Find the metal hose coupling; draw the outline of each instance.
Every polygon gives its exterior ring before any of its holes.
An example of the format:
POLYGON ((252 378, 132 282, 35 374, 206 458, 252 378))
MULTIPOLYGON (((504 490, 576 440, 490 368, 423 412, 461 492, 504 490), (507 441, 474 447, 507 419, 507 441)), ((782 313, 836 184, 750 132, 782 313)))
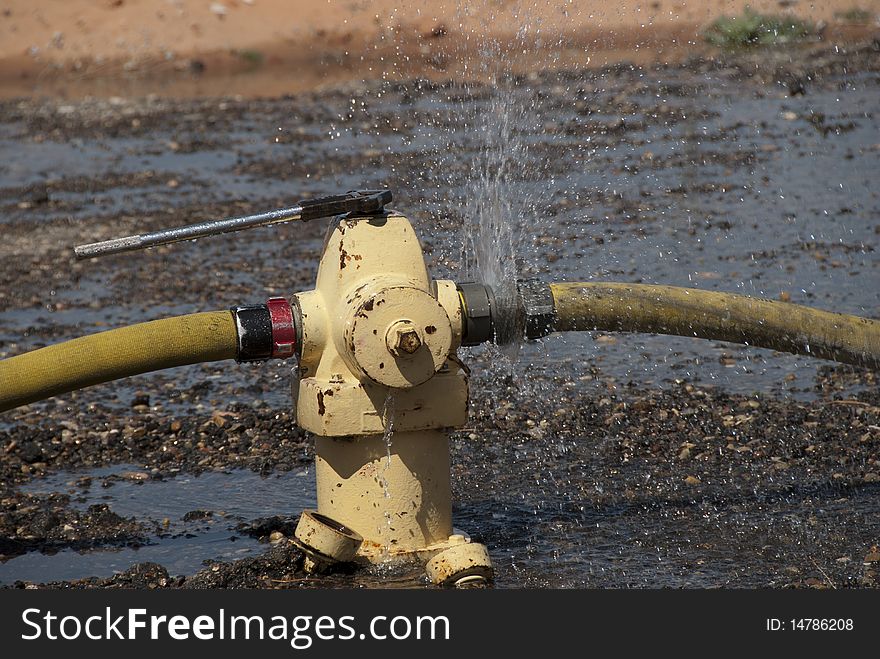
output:
POLYGON ((298 311, 283 297, 272 297, 264 305, 243 305, 232 307, 231 311, 234 317, 237 336, 237 351, 236 362, 251 362, 272 359, 284 359, 299 355, 301 332, 301 324, 298 311))
POLYGON ((553 332, 556 322, 556 315, 555 302, 549 285, 537 279, 526 279, 517 281, 520 320, 525 339, 537 339, 548 335, 553 332))
POLYGON ((503 344, 523 339, 538 339, 553 332, 556 319, 555 303, 549 285, 536 279, 517 280, 516 294, 511 294, 502 300, 489 285, 471 282, 457 284, 465 322, 462 346, 472 346, 487 342, 503 344))

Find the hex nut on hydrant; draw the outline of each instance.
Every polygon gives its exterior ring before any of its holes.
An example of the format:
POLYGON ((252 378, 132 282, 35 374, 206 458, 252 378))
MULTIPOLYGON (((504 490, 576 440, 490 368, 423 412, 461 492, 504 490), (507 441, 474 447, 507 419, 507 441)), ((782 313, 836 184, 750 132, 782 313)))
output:
POLYGON ((401 357, 411 356, 417 352, 422 346, 422 340, 419 332, 415 325, 408 321, 400 321, 391 326, 386 335, 386 343, 390 352, 396 356, 401 357))

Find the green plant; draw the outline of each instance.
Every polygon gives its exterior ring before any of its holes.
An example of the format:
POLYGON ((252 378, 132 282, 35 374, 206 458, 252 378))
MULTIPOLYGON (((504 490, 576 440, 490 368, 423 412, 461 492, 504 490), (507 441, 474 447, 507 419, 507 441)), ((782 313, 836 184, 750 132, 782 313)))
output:
POLYGON ((264 59, 264 55, 260 51, 248 49, 237 50, 237 55, 244 61, 253 65, 258 65, 263 63, 264 59))
POLYGON ((814 23, 791 16, 762 15, 747 7, 741 16, 723 16, 714 21, 704 32, 704 38, 712 45, 727 48, 763 45, 776 45, 800 41, 817 35, 817 28, 814 23))
POLYGON ((857 7, 853 7, 847 10, 835 12, 834 16, 840 21, 848 23, 863 24, 870 22, 874 15, 873 13, 864 9, 857 7))

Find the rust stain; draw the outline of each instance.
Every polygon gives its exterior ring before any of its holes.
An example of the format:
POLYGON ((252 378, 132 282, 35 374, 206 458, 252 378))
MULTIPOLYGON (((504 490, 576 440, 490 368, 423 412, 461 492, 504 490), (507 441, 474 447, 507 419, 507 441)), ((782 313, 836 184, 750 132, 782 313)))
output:
POLYGON ((425 332, 430 335, 434 334, 437 330, 436 326, 430 325, 425 328, 425 332))
POLYGON ((325 414, 326 410, 324 403, 324 392, 319 391, 317 395, 318 413, 321 417, 325 414))

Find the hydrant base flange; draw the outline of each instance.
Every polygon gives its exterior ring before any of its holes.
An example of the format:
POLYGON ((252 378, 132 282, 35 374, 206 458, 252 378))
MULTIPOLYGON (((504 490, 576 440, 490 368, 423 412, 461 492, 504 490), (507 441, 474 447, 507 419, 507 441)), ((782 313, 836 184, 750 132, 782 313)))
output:
POLYGON ((373 542, 366 541, 361 544, 357 553, 359 558, 369 563, 376 564, 399 561, 413 561, 425 563, 438 554, 454 546, 471 543, 470 536, 459 529, 453 529, 453 533, 446 539, 423 547, 415 548, 407 548, 391 547, 373 542))

